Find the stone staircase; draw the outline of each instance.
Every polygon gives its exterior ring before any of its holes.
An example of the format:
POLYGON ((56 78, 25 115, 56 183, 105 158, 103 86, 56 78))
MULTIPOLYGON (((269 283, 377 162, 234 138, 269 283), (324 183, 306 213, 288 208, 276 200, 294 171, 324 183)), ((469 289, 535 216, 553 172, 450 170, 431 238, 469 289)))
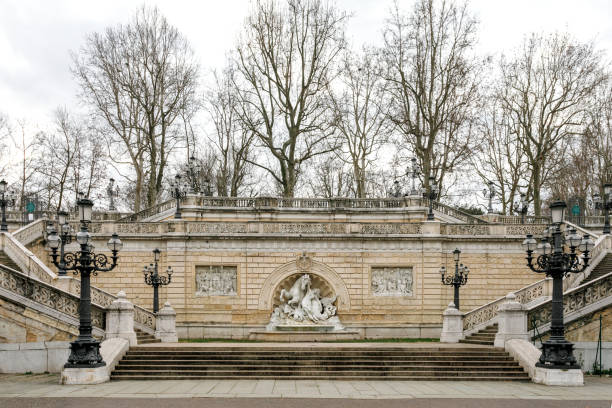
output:
POLYGON ((154 335, 146 333, 141 330, 135 328, 135 332, 137 336, 137 343, 140 344, 144 344, 161 343, 161 340, 154 337, 154 335))
POLYGON ((580 283, 582 285, 592 281, 601 277, 611 272, 612 272, 612 254, 607 254, 592 271, 589 276, 580 283))
POLYGON ((0 265, 3 265, 17 271, 22 272, 20 267, 1 250, 0 251, 0 265))
POLYGON ((469 344, 486 345, 493 346, 496 335, 498 331, 498 324, 496 323, 468 336, 466 338, 459 341, 461 343, 469 344))
POLYGON ((279 379, 308 380, 315 379, 338 380, 449 380, 529 381, 528 375, 506 351, 489 347, 460 346, 442 347, 383 347, 370 344, 359 347, 347 345, 333 347, 300 345, 295 344, 292 348, 249 345, 241 346, 142 346, 132 347, 116 367, 111 376, 111 380, 185 380, 208 379, 279 379))

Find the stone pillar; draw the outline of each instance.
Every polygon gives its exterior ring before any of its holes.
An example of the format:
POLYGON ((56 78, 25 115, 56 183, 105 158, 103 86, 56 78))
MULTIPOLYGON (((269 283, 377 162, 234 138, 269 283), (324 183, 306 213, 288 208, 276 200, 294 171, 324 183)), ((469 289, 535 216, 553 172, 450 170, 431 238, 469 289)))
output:
POLYGON ((497 347, 504 348, 506 341, 513 339, 519 339, 528 341, 529 337, 527 327, 527 318, 526 311, 523 305, 517 301, 514 293, 509 293, 506 297, 504 302, 499 308, 498 314, 499 318, 498 323, 498 332, 495 337, 494 346, 497 347))
POLYGON ((176 329, 176 314, 169 302, 166 302, 163 308, 158 311, 156 318, 156 325, 155 338, 161 339, 162 342, 178 342, 178 339, 176 329))
POLYGON ((110 305, 107 313, 106 326, 106 331, 105 335, 106 339, 117 338, 123 338, 129 341, 130 346, 137 346, 137 339, 136 334, 134 331, 134 307, 132 303, 127 300, 124 290, 117 293, 118 298, 110 305))
POLYGON ((451 302, 448 307, 443 314, 443 326, 441 335, 440 342, 447 343, 458 343, 463 337, 463 315, 455 306, 453 302, 451 302))

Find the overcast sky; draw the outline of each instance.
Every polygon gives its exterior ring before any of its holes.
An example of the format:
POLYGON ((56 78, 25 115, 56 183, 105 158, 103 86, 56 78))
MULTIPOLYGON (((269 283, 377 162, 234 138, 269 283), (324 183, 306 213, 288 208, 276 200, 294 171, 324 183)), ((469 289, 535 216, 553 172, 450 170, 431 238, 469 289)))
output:
MULTIPOLYGON (((24 119, 42 126, 49 122, 52 110, 58 106, 74 107, 76 103, 76 87, 69 70, 71 50, 76 50, 82 45, 87 34, 126 21, 142 1, 122 0, 103 0, 99 1, 81 0, 0 0, 0 110, 14 119, 24 119)), ((488 53, 497 53, 510 50, 520 43, 525 34, 536 31, 567 30, 583 41, 594 39, 610 58, 612 44, 612 0, 516 0, 512 1, 490 0, 472 0, 469 7, 480 20, 480 51, 488 53)), ((249 0, 200 1, 160 0, 144 3, 158 6, 162 12, 191 42, 204 70, 222 66, 227 52, 233 45, 250 6, 249 0)), ((355 14, 347 28, 347 34, 355 46, 380 43, 382 25, 392 4, 392 0, 338 0, 336 5, 355 14)), ((409 9, 414 0, 398 0, 401 8, 409 9)))

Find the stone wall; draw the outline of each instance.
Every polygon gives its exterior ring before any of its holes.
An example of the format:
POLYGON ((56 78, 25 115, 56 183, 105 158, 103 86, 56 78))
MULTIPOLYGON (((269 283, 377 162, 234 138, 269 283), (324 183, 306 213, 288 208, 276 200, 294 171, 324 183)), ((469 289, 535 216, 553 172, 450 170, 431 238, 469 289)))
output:
POLYGON ((599 317, 602 317, 601 325, 602 329, 602 337, 603 341, 612 341, 612 307, 609 307, 582 317, 571 323, 566 328, 566 337, 569 341, 576 342, 598 342, 600 323, 599 317))
POLYGON ((28 307, 6 299, 0 298, 0 343, 17 343, 51 341, 66 341, 71 340, 78 334, 78 330, 76 326, 67 324, 47 315, 42 314, 28 307))
MULTIPOLYGON (((142 268, 152 261, 152 249, 159 248, 162 252, 159 270, 162 275, 169 264, 173 268, 172 284, 160 288, 160 306, 168 300, 177 313, 177 329, 180 337, 247 337, 250 329, 262 329, 268 322, 274 306, 277 286, 284 278, 297 273, 311 273, 326 282, 339 297, 337 305, 340 321, 349 328, 359 330, 364 337, 437 337, 440 333, 442 312, 453 298, 453 289, 440 283, 439 267, 443 265, 450 271, 455 271, 451 252, 458 247, 462 252, 460 261, 470 267, 469 282, 461 291, 461 310, 468 311, 542 278, 525 267, 524 253, 520 245, 525 233, 542 226, 496 226, 406 222, 400 213, 389 214, 378 213, 369 220, 365 214, 347 216, 330 214, 327 222, 321 222, 318 214, 308 223, 308 214, 300 213, 298 222, 289 223, 290 216, 285 213, 283 222, 271 222, 269 214, 242 213, 231 222, 231 212, 207 215, 211 222, 173 221, 130 223, 93 223, 90 229, 94 234, 96 251, 104 251, 110 234, 117 231, 125 244, 116 270, 92 277, 92 284, 113 294, 124 289, 128 299, 137 305, 152 309, 153 288, 144 284, 142 268), (404 275, 401 291, 397 285, 381 292, 378 281, 372 284, 372 268, 402 268, 404 275), (197 270, 220 271, 219 265, 231 271, 207 289, 198 288, 197 270), (298 264, 300 256, 309 259, 309 267, 305 269, 298 264), (234 271, 236 278, 235 284, 227 281, 234 271), (406 276, 409 269, 413 273, 409 280, 406 276), (412 284, 410 290, 405 289, 408 281, 412 284), (227 286, 228 295, 220 295, 227 286)), ((34 247, 33 251, 43 257, 44 251, 34 247)))

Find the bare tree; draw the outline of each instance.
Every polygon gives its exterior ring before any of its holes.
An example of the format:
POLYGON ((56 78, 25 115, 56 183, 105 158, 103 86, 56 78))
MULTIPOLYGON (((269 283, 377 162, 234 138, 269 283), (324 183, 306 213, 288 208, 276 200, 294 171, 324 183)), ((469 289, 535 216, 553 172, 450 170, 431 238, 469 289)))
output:
POLYGON ((184 134, 181 128, 181 116, 196 100, 198 68, 187 40, 159 13, 158 9, 142 6, 129 24, 108 28, 102 33, 95 33, 89 36, 85 45, 78 54, 73 54, 73 71, 81 88, 81 96, 92 108, 93 113, 104 125, 110 156, 118 163, 128 163, 135 174, 134 201, 134 211, 141 209, 142 194, 146 194, 146 205, 154 205, 162 189, 162 182, 170 154, 184 134))
POLYGON ((382 50, 386 65, 386 77, 391 98, 389 114, 401 134, 400 145, 418 158, 422 171, 424 188, 429 189, 429 176, 433 175, 442 190, 445 175, 470 155, 473 142, 475 112, 479 99, 479 87, 481 62, 474 56, 473 49, 476 38, 477 21, 469 14, 465 4, 461 5, 445 0, 418 0, 409 16, 402 15, 396 4, 384 30, 384 46, 382 50))
POLYGON ((370 170, 382 145, 387 141, 392 126, 386 114, 386 83, 382 77, 382 69, 374 54, 373 50, 365 48, 361 54, 346 53, 342 61, 340 78, 342 87, 342 91, 336 94, 332 93, 332 101, 336 117, 335 124, 341 136, 342 146, 337 152, 340 158, 351 165, 355 184, 356 196, 363 199, 366 195, 366 174, 370 170))
POLYGON ((9 166, 8 147, 9 149, 8 142, 11 139, 12 129, 7 116, 1 113, 0 114, 0 174, 4 174, 8 170, 9 166))
POLYGON ((316 163, 309 169, 310 173, 305 182, 307 190, 310 196, 328 198, 354 196, 353 186, 355 185, 353 178, 354 173, 349 169, 344 161, 332 154, 317 157, 314 161, 316 163))
POLYGON ((253 11, 246 21, 246 27, 236 51, 237 78, 235 82, 240 99, 238 114, 246 129, 254 135, 272 158, 271 163, 264 160, 253 161, 254 165, 261 167, 278 183, 284 196, 293 197, 303 164, 314 157, 333 150, 337 147, 329 144, 334 131, 328 95, 329 85, 335 74, 334 65, 337 56, 345 48, 344 27, 347 15, 321 0, 288 0, 281 6, 278 2, 257 0, 253 11))
POLYGON ((510 215, 514 211, 513 205, 522 192, 530 197, 528 189, 529 179, 526 159, 516 135, 513 131, 508 112, 502 108, 500 102, 492 95, 482 112, 479 127, 480 142, 470 159, 472 164, 472 168, 485 184, 493 182, 502 206, 502 213, 510 215))
POLYGON ((36 164, 36 170, 38 174, 43 176, 44 182, 47 186, 49 206, 53 200, 58 211, 64 203, 65 194, 70 185, 70 179, 77 163, 77 159, 85 148, 84 144, 85 134, 84 130, 78 121, 73 118, 65 108, 57 108, 54 112, 54 118, 55 130, 37 133, 36 142, 40 157, 36 164))
POLYGON ((604 78, 600 67, 601 57, 595 50, 592 43, 582 44, 576 41, 566 34, 555 33, 547 36, 535 34, 526 39, 523 45, 511 59, 503 58, 500 64, 502 77, 497 94, 503 108, 509 112, 512 128, 528 161, 530 173, 530 184, 536 216, 541 214, 542 200, 541 195, 543 187, 555 167, 563 157, 572 137, 580 132, 587 99, 604 78))
POLYGON ((597 88, 595 95, 588 108, 584 138, 588 148, 588 154, 582 158, 586 162, 592 164, 591 175, 590 180, 596 181, 597 186, 594 190, 599 193, 603 198, 603 185, 607 182, 612 182, 612 79, 608 72, 606 82, 597 88), (588 156, 589 160, 583 158, 588 156))
POLYGON ((34 187, 33 183, 36 173, 36 161, 38 160, 37 147, 35 142, 35 138, 29 134, 35 131, 29 128, 28 122, 22 119, 17 121, 19 129, 19 136, 14 133, 10 133, 14 148, 19 152, 19 158, 18 162, 19 168, 19 196, 18 203, 20 211, 25 210, 26 200, 26 195, 31 192, 29 187, 34 187))
POLYGON ((214 73, 214 87, 207 92, 205 100, 205 107, 211 122, 214 127, 214 134, 211 138, 211 142, 215 149, 218 162, 215 173, 215 182, 218 196, 237 196, 243 192, 248 183, 248 178, 252 173, 254 133, 240 122, 236 108, 240 102, 234 84, 235 70, 231 65, 221 73, 214 73))

